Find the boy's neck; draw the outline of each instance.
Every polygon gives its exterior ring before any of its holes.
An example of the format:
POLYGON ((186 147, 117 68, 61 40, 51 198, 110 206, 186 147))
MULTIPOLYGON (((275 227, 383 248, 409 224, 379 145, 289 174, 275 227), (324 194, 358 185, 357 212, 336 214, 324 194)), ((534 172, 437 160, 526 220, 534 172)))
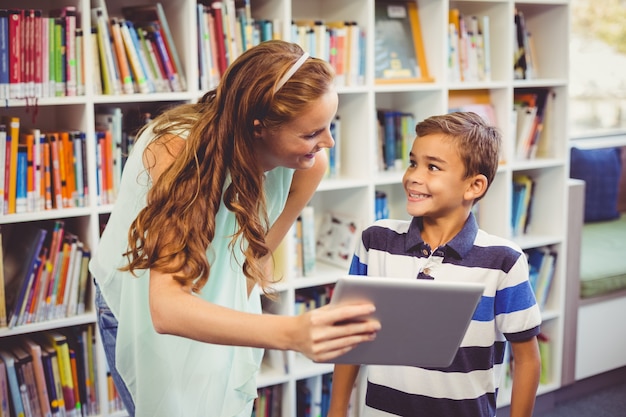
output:
POLYGON ((469 211, 463 216, 429 217, 422 217, 422 225, 421 236, 424 242, 430 246, 432 252, 438 248, 445 245, 449 242, 462 230, 469 215, 469 211))

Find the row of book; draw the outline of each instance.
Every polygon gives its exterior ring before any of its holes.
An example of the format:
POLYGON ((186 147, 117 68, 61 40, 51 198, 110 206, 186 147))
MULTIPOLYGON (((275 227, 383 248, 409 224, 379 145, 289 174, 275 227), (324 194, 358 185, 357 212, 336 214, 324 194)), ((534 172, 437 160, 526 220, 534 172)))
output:
POLYGON ((550 247, 543 247, 539 248, 526 249, 525 253, 528 259, 529 267, 529 281, 533 290, 540 309, 544 309, 549 297, 555 271, 558 252, 550 247))
POLYGON ((26 129, 20 128, 20 117, 8 116, 3 118, 0 124, 0 158, 4 163, 4 169, 0 170, 0 212, 4 214, 25 213, 45 210, 87 206, 89 202, 89 185, 87 169, 87 151, 86 134, 81 131, 44 131, 38 128, 26 129))
POLYGON ((388 197, 386 193, 377 189, 375 192, 375 220, 385 219, 389 218, 389 206, 388 197))
POLYGON ((537 70, 537 60, 535 56, 534 44, 531 32, 528 31, 526 24, 524 13, 520 10, 516 8, 514 14, 515 31, 514 36, 515 41, 514 46, 514 78, 521 80, 531 80, 536 78, 537 70))
POLYGON ((197 20, 199 71, 199 89, 204 90, 215 88, 228 66, 238 57, 247 50, 263 41, 282 38, 280 22, 265 19, 255 20, 251 17, 250 1, 237 2, 231 0, 209 2, 209 4, 197 4, 197 20))
POLYGON ((317 269, 316 265, 318 261, 348 269, 358 240, 360 236, 361 221, 357 216, 328 211, 316 218, 314 206, 308 206, 303 209, 292 227, 290 239, 294 244, 288 247, 285 242, 275 253, 275 264, 285 266, 285 270, 281 269, 276 270, 277 278, 282 279, 286 275, 297 278, 314 276, 317 269))
POLYGON ((81 28, 77 26, 78 18, 76 6, 65 6, 59 9, 51 10, 46 17, 41 9, 0 9, 0 99, 15 99, 83 95, 85 90, 83 46, 84 36, 81 28))
POLYGON ((82 314, 89 310, 91 293, 88 266, 91 255, 90 248, 75 234, 67 230, 63 220, 56 220, 51 222, 22 224, 3 227, 0 233, 2 244, 0 279, 0 285, 3 295, 0 299, 0 327, 12 327, 82 314))
POLYGON ((519 236, 525 234, 527 231, 530 223, 532 211, 533 194, 535 187, 535 181, 531 176, 517 173, 513 175, 512 207, 511 218, 512 236, 519 236))
POLYGON ((550 148, 551 144, 549 137, 550 131, 549 126, 555 94, 554 90, 547 88, 533 88, 529 89, 519 89, 514 92, 514 121, 516 140, 515 158, 519 160, 526 160, 551 155, 550 148))
POLYGON ((282 385, 272 385, 274 386, 264 387, 257 390, 258 395, 254 402, 252 417, 282 417, 282 404, 283 396, 282 385))
POLYGON ((448 54, 448 79, 452 82, 478 82, 491 81, 491 61, 489 16, 464 15, 458 8, 450 8, 449 13, 448 38, 449 49, 448 54))
POLYGON ((379 171, 403 171, 408 165, 409 152, 415 137, 415 119, 413 113, 389 109, 377 109, 378 129, 378 145, 377 150, 379 171))
POLYGON ((325 374, 318 378, 312 378, 296 381, 296 417, 309 417, 326 416, 329 410, 331 389, 332 387, 332 374, 325 374))
POLYGON ((123 16, 109 16, 105 1, 97 1, 96 6, 91 8, 91 22, 92 28, 90 41, 95 56, 90 57, 90 62, 94 62, 94 83, 96 87, 96 93, 105 95, 186 91, 186 80, 184 71, 162 4, 158 2, 141 6, 129 6, 121 8, 123 16))
POLYGON ((8 341, 0 349, 0 415, 10 417, 14 416, 85 417, 99 414, 96 360, 94 326, 88 325, 16 338, 8 341))
POLYGON ((322 59, 330 63, 335 70, 336 76, 335 83, 339 86, 357 86, 365 84, 365 49, 366 39, 364 29, 355 21, 330 21, 326 22, 321 20, 294 20, 291 25, 291 41, 297 43, 312 56, 322 59))

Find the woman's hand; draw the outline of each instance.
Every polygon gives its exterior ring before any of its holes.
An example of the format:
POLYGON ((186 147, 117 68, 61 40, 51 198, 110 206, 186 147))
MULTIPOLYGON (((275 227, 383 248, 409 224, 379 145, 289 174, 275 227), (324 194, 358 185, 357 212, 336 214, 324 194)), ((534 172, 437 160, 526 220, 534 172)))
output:
POLYGON ((372 304, 359 304, 357 305, 346 305, 340 306, 328 305, 310 311, 301 315, 294 317, 295 323, 293 340, 295 344, 292 349, 300 352, 312 360, 318 362, 326 362, 349 351, 360 343, 374 340, 377 332, 381 328, 379 320, 371 318, 365 318, 376 310, 372 304))

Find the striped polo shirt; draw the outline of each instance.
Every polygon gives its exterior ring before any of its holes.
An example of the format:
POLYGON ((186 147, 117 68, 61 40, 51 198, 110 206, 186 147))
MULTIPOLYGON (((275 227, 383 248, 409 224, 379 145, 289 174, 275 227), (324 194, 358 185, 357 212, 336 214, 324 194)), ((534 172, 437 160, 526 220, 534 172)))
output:
MULTIPOLYGON (((485 284, 485 290, 452 364, 446 368, 424 368, 405 366, 368 366, 366 404, 363 416, 452 416, 457 417, 492 416, 496 415, 496 397, 502 371, 506 340, 523 341, 539 334, 541 321, 540 312, 528 280, 528 266, 526 258, 519 247, 506 239, 491 235, 479 229, 474 216, 470 214, 462 230, 448 243, 433 250, 421 238, 422 218, 414 218, 410 221, 392 220, 379 220, 364 231, 350 268, 350 274, 361 275, 432 279, 443 281, 479 282, 485 284)), ((429 318, 407 317, 406 321, 429 318)))

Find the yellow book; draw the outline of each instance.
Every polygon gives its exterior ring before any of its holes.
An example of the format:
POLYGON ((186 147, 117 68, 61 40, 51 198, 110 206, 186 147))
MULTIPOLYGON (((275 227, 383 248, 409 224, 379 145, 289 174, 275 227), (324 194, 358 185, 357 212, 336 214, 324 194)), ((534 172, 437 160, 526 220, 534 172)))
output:
POLYGON ((72 375, 71 361, 68 343, 66 336, 61 333, 52 331, 48 335, 49 341, 56 351, 59 369, 59 375, 61 383, 66 412, 71 416, 75 415, 77 404, 74 392, 74 381, 72 375))
POLYGON ((17 174, 17 159, 19 138, 20 118, 15 116, 3 116, 2 121, 6 126, 7 142, 11 138, 9 166, 9 189, 4 191, 8 193, 8 205, 6 208, 6 214, 11 214, 16 213, 17 174))

